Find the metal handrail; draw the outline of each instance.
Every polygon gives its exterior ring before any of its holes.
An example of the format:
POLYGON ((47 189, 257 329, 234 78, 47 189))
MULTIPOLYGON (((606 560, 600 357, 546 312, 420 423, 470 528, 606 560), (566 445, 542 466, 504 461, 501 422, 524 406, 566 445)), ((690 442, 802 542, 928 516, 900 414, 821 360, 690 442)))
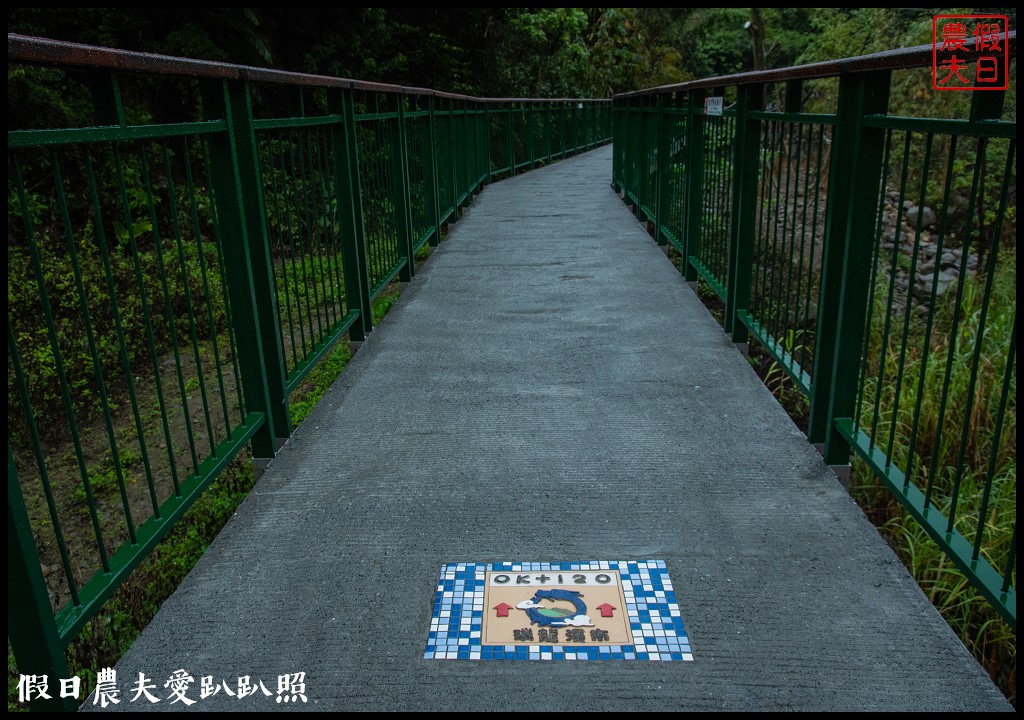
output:
MULTIPOLYGON (((932 62, 934 49, 931 44, 884 51, 865 55, 793 66, 697 79, 690 81, 653 87, 614 95, 615 100, 633 98, 666 93, 683 92, 725 86, 735 86, 838 77, 871 72, 905 69, 928 66, 932 62)), ((1016 30, 1008 32, 1007 42, 1009 56, 1016 57, 1016 30)), ((973 38, 963 43, 966 50, 972 50, 978 40, 973 38)))
POLYGON ((212 78, 294 86, 347 89, 371 92, 393 93, 489 103, 513 103, 530 102, 558 103, 584 101, 611 103, 608 98, 501 98, 479 97, 424 88, 289 71, 110 48, 8 33, 8 58, 13 61, 175 77, 212 78))

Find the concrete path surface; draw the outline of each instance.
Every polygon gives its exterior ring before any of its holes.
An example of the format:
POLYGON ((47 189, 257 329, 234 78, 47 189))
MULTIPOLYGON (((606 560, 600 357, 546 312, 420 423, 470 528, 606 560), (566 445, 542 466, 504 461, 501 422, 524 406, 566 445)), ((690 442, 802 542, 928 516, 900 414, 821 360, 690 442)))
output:
POLYGON ((117 668, 123 709, 181 709, 181 703, 127 702, 140 671, 167 697, 166 680, 180 667, 194 677, 192 709, 262 710, 293 709, 260 692, 243 700, 220 692, 199 701, 202 675, 237 691, 237 677, 248 676, 276 696, 278 675, 304 672, 307 702, 298 709, 479 711, 606 710, 1007 710, 1009 706, 679 275, 610 189, 611 150, 608 146, 486 188, 262 477, 255 490, 117 668), (693 648, 693 662, 424 660, 423 656, 440 567, 451 562, 632 560, 666 560, 693 648))

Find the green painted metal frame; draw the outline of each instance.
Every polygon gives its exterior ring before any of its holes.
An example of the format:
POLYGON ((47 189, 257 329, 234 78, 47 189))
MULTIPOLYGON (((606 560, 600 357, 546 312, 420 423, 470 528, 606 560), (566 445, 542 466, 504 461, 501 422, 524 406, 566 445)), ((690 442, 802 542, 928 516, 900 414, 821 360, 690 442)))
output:
MULTIPOLYGON (((200 458, 193 443, 194 469, 179 480, 173 455, 167 455, 175 480, 174 495, 158 504, 154 495, 152 517, 132 529, 132 537, 104 558, 104 567, 73 592, 73 601, 53 614, 10 440, 8 445, 9 635, 20 673, 67 677, 64 648, 228 463, 250 447, 254 458, 270 459, 291 432, 287 397, 345 334, 360 341, 372 330, 371 300, 396 277, 412 279, 416 250, 440 243, 443 228, 497 175, 510 175, 605 144, 612 138, 610 100, 482 99, 424 90, 157 57, 9 35, 10 61, 84 69, 96 107, 96 126, 64 129, 31 129, 8 131, 9 154, 183 140, 204 151, 209 185, 234 366, 217 371, 235 371, 241 419, 228 427, 227 436, 200 458), (325 292, 316 302, 318 316, 298 319, 303 351, 286 357, 280 307, 287 307, 288 280, 277 287, 261 143, 272 133, 296 133, 300 157, 284 162, 285 182, 331 192, 331 202, 309 199, 298 209, 309 234, 294 251, 314 266, 302 279, 325 292), (398 260, 376 284, 369 281, 363 183, 377 181, 361 174, 357 128, 383 124, 390 175, 389 197, 397 227, 398 260), (125 119, 119 76, 163 75, 200 86, 203 121, 132 126, 125 119), (285 87, 289 114, 256 119, 253 107, 255 86, 285 87), (387 108, 356 106, 359 93, 386 101, 387 108), (343 308, 318 317, 328 297, 343 299, 343 308), (323 104, 308 97, 317 91, 326 94, 326 112, 323 104), (544 118, 540 144, 533 120, 544 118), (413 164, 419 180, 413 189, 413 164)), ((74 699, 31 702, 34 710, 75 710, 74 699)), ((23 372, 9 318, 9 348, 20 378, 23 372)), ((158 292, 146 312, 156 316, 162 308, 158 292)), ((21 384, 29 423, 34 421, 25 384, 21 384)), ((197 315, 188 307, 194 346, 197 315)), ((162 422, 168 433, 168 413, 161 395, 162 422)), ((150 187, 151 218, 157 223, 150 187)), ((90 481, 81 463, 87 495, 90 481)), ((180 254, 181 232, 173 232, 180 254)))
POLYGON ((763 104, 764 86, 759 83, 739 88, 736 115, 736 140, 734 148, 734 165, 731 214, 735 219, 730 228, 732 235, 729 242, 728 287, 726 294, 725 329, 735 343, 745 342, 747 325, 741 321, 740 314, 749 308, 752 281, 758 195, 759 153, 762 128, 760 118, 752 117, 763 104))
MULTIPOLYGON (((809 400, 811 413, 808 440, 823 447, 826 461, 836 466, 848 463, 852 451, 860 456, 1008 623, 1016 629, 1016 601, 1012 581, 1016 553, 1012 545, 1001 572, 980 555, 981 526, 972 545, 930 501, 931 486, 921 491, 904 476, 887 453, 893 451, 872 439, 875 426, 858 425, 866 365, 869 294, 872 299, 882 215, 863 210, 876 207, 892 133, 916 134, 957 138, 1008 139, 1011 162, 1017 124, 1000 120, 1002 93, 975 93, 970 119, 899 118, 886 114, 891 69, 926 67, 931 58, 929 45, 897 53, 883 53, 831 63, 707 79, 616 96, 614 101, 612 186, 642 221, 653 221, 652 234, 659 245, 671 242, 683 258, 682 272, 689 282, 702 277, 726 306, 724 328, 738 344, 754 338, 809 400), (731 164, 732 176, 728 226, 728 272, 721 278, 700 258, 707 213, 706 185, 721 188, 722 167, 706 165, 704 97, 734 88, 736 127, 731 164), (820 288, 812 294, 812 282, 793 272, 759 259, 761 207, 787 206, 786 216, 770 218, 773 250, 804 262, 807 223, 817 226, 819 200, 824 203, 825 225, 820 288), (777 291, 806 304, 815 299, 817 324, 810 358, 781 341, 787 320, 760 315, 753 296, 777 291), (839 77, 839 99, 835 114, 802 112, 802 83, 806 78, 839 77), (817 147, 817 169, 808 158, 803 169, 782 163, 774 190, 762 179, 777 160, 775 147, 795 142, 817 147), (777 83, 786 83, 782 110, 763 108, 768 88, 777 83), (803 209, 791 209, 787 193, 798 187, 803 172, 803 209), (669 221, 666 209, 681 201, 685 208, 682 221, 669 221), (651 203, 646 164, 654 163, 656 200, 651 203), (831 136, 831 152, 824 167, 821 161, 827 129, 831 136), (670 148, 682 148, 686 161, 672 160, 670 148), (681 179, 686 184, 681 197, 672 192, 681 179), (652 114, 657 117, 655 133, 646 125, 652 114), (823 172, 828 172, 827 192, 821 190, 823 172), (680 115, 688 119, 684 127, 672 123, 680 115)), ((1012 347, 1005 365, 999 423, 1001 429, 1015 357, 1012 347)), ((983 504, 987 506, 997 454, 993 446, 983 504)), ((1006 211, 1010 165, 1004 173, 999 219, 1006 211)), ((994 260, 990 260, 982 323, 987 312, 994 260)), ((981 346, 975 343, 971 386, 973 390, 981 346)), ((799 317, 800 307, 775 309, 799 317)), ((959 439, 961 466, 967 429, 959 439)), ((951 506, 956 510, 960 466, 951 506)), ((1008 46, 1015 57, 1015 34, 1008 46)), ((903 382, 902 357, 897 382, 903 382)), ((946 194, 953 162, 949 159, 946 194)))
POLYGON ((853 418, 835 418, 835 428, 858 455, 864 459, 902 505, 940 547, 949 547, 948 555, 966 577, 977 578, 974 583, 978 589, 1015 629, 1016 607, 1015 588, 1008 586, 1008 575, 997 570, 987 561, 977 556, 971 543, 957 530, 950 531, 948 518, 927 501, 925 493, 908 481, 899 468, 893 466, 883 451, 864 433, 857 430, 853 418))

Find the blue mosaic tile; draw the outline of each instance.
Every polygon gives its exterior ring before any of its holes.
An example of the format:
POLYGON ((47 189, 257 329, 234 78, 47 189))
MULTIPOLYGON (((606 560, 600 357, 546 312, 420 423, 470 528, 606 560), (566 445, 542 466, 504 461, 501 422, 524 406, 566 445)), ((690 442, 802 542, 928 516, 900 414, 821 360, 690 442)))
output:
POLYGON ((624 561, 497 563, 452 563, 442 567, 435 597, 424 659, 511 660, 613 660, 692 661, 694 657, 676 596, 664 560, 624 561), (618 572, 633 644, 581 646, 553 645, 485 645, 482 641, 486 576, 488 572, 520 572, 595 571, 609 570, 618 572))

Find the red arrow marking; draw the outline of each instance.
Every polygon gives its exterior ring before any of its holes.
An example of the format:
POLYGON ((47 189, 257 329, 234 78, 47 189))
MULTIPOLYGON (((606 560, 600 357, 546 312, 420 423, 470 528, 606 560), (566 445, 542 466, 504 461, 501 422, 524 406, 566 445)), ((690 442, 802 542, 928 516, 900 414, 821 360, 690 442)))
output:
POLYGON ((616 608, 607 603, 597 606, 597 609, 601 611, 601 617, 613 617, 613 612, 616 608))
POLYGON ((509 611, 513 607, 503 602, 493 608, 497 611, 497 617, 508 617, 509 611))

